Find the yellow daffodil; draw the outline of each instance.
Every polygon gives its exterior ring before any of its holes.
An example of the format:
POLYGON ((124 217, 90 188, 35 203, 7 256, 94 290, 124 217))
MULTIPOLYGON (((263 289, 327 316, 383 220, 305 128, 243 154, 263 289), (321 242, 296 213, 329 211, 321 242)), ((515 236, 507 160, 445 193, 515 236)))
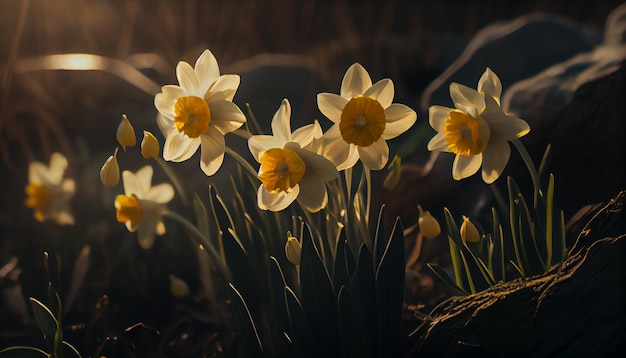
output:
POLYGON ((174 196, 174 192, 172 186, 168 183, 163 183, 155 186, 151 186, 153 171, 152 166, 145 166, 136 173, 125 171, 122 173, 124 189, 125 194, 117 196, 114 203, 116 210, 116 217, 118 221, 126 224, 127 229, 131 232, 138 231, 138 240, 141 247, 147 249, 153 245, 155 233, 162 236, 165 232, 165 227, 162 221, 162 215, 166 209, 165 204, 169 202, 174 196))
POLYGON ((438 236, 441 232, 440 224, 438 222, 430 213, 429 211, 424 211, 418 204, 418 210, 419 214, 418 219, 418 224, 420 231, 425 238, 431 240, 438 236))
POLYGON ((300 264, 301 253, 302 247, 300 243, 297 238, 290 236, 287 241, 285 245, 285 253, 288 260, 291 264, 296 265, 300 264))
POLYGON ((118 126, 116 137, 118 141, 122 147, 125 152, 126 147, 133 147, 136 143, 136 137, 133 126, 130 123, 126 115, 124 114, 120 123, 118 126))
POLYGON ((68 164, 67 159, 60 153, 53 153, 51 157, 49 166, 39 162, 30 163, 29 168, 29 184, 24 188, 27 195, 25 202, 26 206, 34 210, 34 216, 36 220, 41 221, 48 219, 54 219, 58 224, 65 225, 70 225, 74 224, 74 218, 70 209, 70 201, 75 191, 75 182, 71 179, 63 179, 64 174, 68 164))
POLYGON ((462 239, 464 243, 469 242, 479 242, 481 236, 476 227, 470 220, 467 216, 463 216, 463 222, 460 228, 460 234, 462 239))
POLYGON ((495 73, 487 68, 478 83, 477 90, 455 83, 450 84, 450 92, 455 108, 449 108, 442 106, 430 106, 429 111, 429 123, 438 133, 428 142, 428 150, 433 151, 444 151, 456 154, 452 171, 454 180, 458 180, 474 175, 482 165, 482 178, 488 184, 493 183, 502 173, 509 159, 511 150, 508 141, 514 140, 527 134, 530 130, 529 125, 523 120, 511 114, 504 113, 500 106, 500 98, 502 91, 501 82, 495 73))
POLYGON ((141 152, 142 156, 146 159, 151 158, 158 158, 160 149, 159 147, 159 143, 155 136, 149 131, 144 131, 144 135, 143 139, 141 143, 141 152))
POLYGON ((356 63, 349 68, 344 76, 341 86, 340 95, 329 93, 321 93, 317 95, 318 106, 321 112, 335 124, 323 136, 322 154, 337 166, 338 170, 346 169, 355 165, 359 158, 366 167, 376 170, 383 169, 388 160, 389 150, 386 140, 394 138, 408 130, 415 122, 417 118, 415 111, 405 105, 392 103, 394 95, 394 85, 390 79, 383 79, 372 85, 371 77, 360 64, 356 63))
POLYGON ((325 158, 308 149, 315 138, 321 137, 322 131, 318 122, 300 128, 292 133, 290 125, 291 108, 289 102, 285 99, 274 116, 271 124, 273 135, 260 135, 252 136, 248 141, 249 148, 254 158, 261 164, 258 175, 262 183, 257 192, 258 207, 264 210, 281 211, 291 204, 296 199, 305 208, 311 212, 317 212, 326 206, 328 199, 325 182, 335 179, 338 175, 335 165, 325 158))
POLYGON ((120 172, 119 165, 117 160, 118 148, 116 148, 113 155, 108 157, 100 171, 100 177, 102 184, 106 187, 112 187, 116 186, 119 182, 120 176, 120 172))
POLYGON ((209 176, 214 174, 220 167, 223 161, 225 149, 224 135, 237 129, 245 122, 245 117, 241 111, 232 101, 240 82, 239 75, 220 75, 218 64, 214 56, 209 50, 205 50, 197 60, 194 67, 183 61, 179 62, 176 68, 176 73, 179 85, 167 85, 162 87, 162 92, 155 96, 155 106, 161 115, 158 119, 159 126, 166 138, 163 150, 163 158, 168 161, 181 162, 189 159, 201 146, 201 155, 200 166, 204 173, 209 176))

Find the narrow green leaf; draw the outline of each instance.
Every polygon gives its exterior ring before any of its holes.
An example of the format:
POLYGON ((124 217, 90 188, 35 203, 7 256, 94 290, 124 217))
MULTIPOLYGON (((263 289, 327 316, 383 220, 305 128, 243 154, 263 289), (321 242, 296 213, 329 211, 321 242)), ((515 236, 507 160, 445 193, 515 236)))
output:
POLYGON ((217 220, 220 229, 223 233, 229 228, 235 228, 232 218, 226 206, 221 198, 218 193, 214 185, 209 185, 209 194, 210 204, 213 212, 217 220))
POLYGON ((271 292, 272 294, 271 299, 272 305, 278 325, 282 331, 289 331, 289 321, 287 311, 286 312, 285 296, 284 292, 286 284, 282 270, 279 263, 275 257, 270 256, 269 261, 270 267, 269 274, 271 285, 271 292))
POLYGON ((44 351, 33 347, 19 346, 12 346, 14 347, 9 347, 0 351, 0 358, 48 358, 51 356, 44 351))
POLYGON ((60 330, 57 319, 56 319, 51 311, 41 302, 36 299, 31 297, 30 300, 34 315, 39 327, 43 334, 47 344, 49 352, 55 352, 55 337, 57 333, 57 330, 60 330))
POLYGON ((462 295, 469 295, 466 291, 455 283, 454 279, 451 278, 445 270, 438 265, 433 263, 427 263, 427 267, 443 282, 449 287, 462 295))
POLYGON ((339 343, 337 337, 337 305, 336 298, 330 277, 315 245, 313 241, 313 237, 309 227, 306 224, 303 231, 300 274, 301 292, 301 300, 302 306, 310 321, 314 333, 325 347, 327 352, 331 353, 339 351, 339 343))
POLYGON ((519 233, 518 205, 516 203, 517 198, 519 191, 515 182, 511 177, 507 177, 508 190, 509 196, 509 224, 511 231, 511 237, 514 249, 516 259, 514 267, 515 267, 522 277, 526 277, 523 268, 524 266, 522 258, 522 250, 520 242, 519 233))
POLYGON ((76 348, 66 341, 63 341, 62 344, 63 358, 82 358, 81 355, 76 348))
POLYGON ((365 351, 370 352, 371 357, 377 355, 377 340, 378 332, 377 328, 376 285, 372 255, 364 242, 360 247, 356 265, 352 279, 350 290, 353 294, 353 299, 359 314, 363 321, 366 337, 366 347, 365 351))
POLYGON ((314 334, 313 329, 307 316, 300 302, 293 291, 287 286, 285 286, 284 292, 287 311, 290 324, 290 336, 295 348, 302 356, 309 357, 318 357, 327 356, 323 349, 322 345, 317 342, 318 336, 314 334))
POLYGON ((341 286, 348 285, 350 281, 350 275, 348 272, 346 252, 346 248, 347 242, 341 238, 337 243, 336 250, 333 267, 333 285, 335 288, 337 296, 339 294, 339 290, 341 286))
POLYGON ((210 233, 209 232, 209 228, 208 213, 204 204, 200 198, 197 193, 194 193, 193 201, 193 205, 196 216, 197 228, 205 237, 209 237, 210 233))
POLYGON ((384 212, 385 205, 381 205, 378 216, 374 242, 373 259, 373 263, 374 267, 377 267, 384 253, 387 243, 385 235, 384 212))
POLYGON ((237 290, 233 284, 229 283, 229 293, 231 300, 231 307, 239 328, 241 337, 249 357, 263 357, 263 348, 252 317, 246 303, 241 295, 237 290))
POLYGON ((246 252, 237 239, 232 229, 228 229, 223 235, 223 240, 225 259, 232 277, 232 283, 238 287, 238 291, 248 300, 248 307, 255 311, 263 297, 268 292, 260 289, 257 279, 258 270, 253 269, 246 252))
POLYGON ((372 352, 367 350, 367 337, 364 328, 362 317, 357 310, 355 306, 355 302, 350 291, 346 286, 342 286, 339 292, 338 301, 338 323, 339 335, 341 346, 341 356, 346 358, 355 357, 369 357, 372 352))
POLYGON ((377 307, 378 329, 378 348, 379 356, 384 357, 395 357, 399 355, 400 351, 401 326, 405 271, 404 242, 404 236, 402 226, 398 217, 392 230, 390 239, 376 271, 376 287, 377 307))
POLYGON ((546 201, 546 218, 545 233, 546 255, 546 261, 545 265, 546 269, 552 266, 553 250, 553 212, 554 190, 554 175, 550 173, 546 201))

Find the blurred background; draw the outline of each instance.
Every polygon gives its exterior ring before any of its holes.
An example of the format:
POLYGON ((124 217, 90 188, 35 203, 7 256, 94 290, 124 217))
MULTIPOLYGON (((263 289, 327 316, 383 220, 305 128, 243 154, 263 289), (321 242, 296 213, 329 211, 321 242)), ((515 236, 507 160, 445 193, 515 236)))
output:
MULTIPOLYGON (((395 102, 407 104, 418 112, 418 123, 427 124, 427 109, 419 106, 424 89, 462 53, 472 36, 487 25, 510 20, 527 13, 542 12, 564 17, 601 37, 607 15, 623 1, 532 0, 518 1, 475 0, 381 1, 174 0, 118 1, 90 0, 0 0, 0 207, 0 268, 14 257, 18 260, 16 268, 23 297, 45 297, 46 277, 43 265, 44 250, 61 256, 61 286, 70 292, 76 259, 89 250, 90 265, 68 311, 67 325, 75 325, 83 347, 96 345, 81 332, 93 321, 104 294, 108 300, 108 324, 89 334, 98 343, 111 332, 119 332, 139 321, 164 329, 179 312, 169 294, 169 274, 185 277, 194 291, 195 261, 179 259, 192 256, 190 244, 162 243, 149 252, 127 248, 137 242, 115 218, 112 191, 103 189, 97 173, 116 145, 115 133, 123 112, 128 116, 141 140, 141 129, 151 130, 162 143, 155 120, 154 96, 163 84, 176 84, 175 67, 180 59, 192 63, 203 50, 209 47, 219 62, 221 73, 240 73, 241 84, 234 100, 242 109, 249 102, 255 116, 267 132, 272 115, 286 96, 293 106, 293 121, 303 125, 317 118, 325 129, 331 124, 317 111, 316 93, 338 91, 344 71, 356 61, 364 65, 374 81, 387 77, 395 81, 395 102), (77 192, 72 202, 77 225, 63 228, 52 222, 37 223, 24 203, 28 163, 35 160, 47 163, 53 151, 63 152, 69 159, 68 175, 77 181, 77 192), (96 54, 81 62, 62 54, 96 54)), ((7 306, 14 295, 4 295, 0 304, 0 347, 39 340, 36 328, 7 306)), ((426 144, 430 133, 426 129, 421 136, 415 133, 395 140, 392 148, 400 150, 409 163, 424 163, 428 158, 426 144)), ((205 190, 208 183, 220 180, 199 175, 198 156, 174 168, 189 177, 189 187, 205 190)), ((141 159, 137 152, 119 154, 120 167, 136 170, 141 159)), ((245 143, 227 137, 227 142, 245 149, 245 143)), ((166 180, 157 170, 153 183, 166 180)), ((16 284, 5 279, 3 291, 16 284)))

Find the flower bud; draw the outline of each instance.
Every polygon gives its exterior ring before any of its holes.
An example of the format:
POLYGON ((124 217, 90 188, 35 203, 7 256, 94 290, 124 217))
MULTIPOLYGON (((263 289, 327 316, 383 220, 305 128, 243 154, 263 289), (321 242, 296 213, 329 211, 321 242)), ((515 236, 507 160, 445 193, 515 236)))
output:
POLYGON ((144 135, 143 139, 141 143, 141 153, 143 157, 147 159, 150 158, 157 158, 159 155, 159 143, 155 136, 149 131, 144 131, 144 135))
POLYGON ((460 228, 460 234, 462 239, 464 243, 471 242, 479 242, 481 236, 476 227, 469 219, 469 218, 463 215, 463 222, 460 228))
POLYGON ((100 171, 100 177, 102 184, 106 187, 111 187, 115 186, 119 183, 120 175, 119 164, 118 166, 117 158, 118 148, 116 148, 113 155, 108 158, 102 167, 100 171))
POLYGON ((290 263, 294 265, 299 265, 301 256, 301 245, 299 241, 295 237, 289 236, 285 246, 285 252, 286 256, 290 263))
POLYGON ((187 284, 181 279, 177 277, 172 274, 169 275, 170 283, 170 289, 173 296, 177 298, 184 298, 188 296, 189 294, 189 288, 187 284))
POLYGON ((130 147, 134 146, 136 143, 136 138, 134 130, 128 119, 126 115, 124 114, 120 123, 117 130, 117 139, 120 144, 125 151, 127 146, 130 147))
POLYGON ((420 205, 418 205, 419 216, 418 219, 418 224, 420 231, 424 237, 431 240, 438 236, 441 232, 440 224, 438 222, 430 213, 429 211, 423 211, 420 205))
POLYGON ((396 155, 393 159, 391 163, 388 167, 389 171, 390 171, 384 180, 383 185, 386 190, 392 191, 396 186, 399 182, 401 177, 401 158, 396 155))

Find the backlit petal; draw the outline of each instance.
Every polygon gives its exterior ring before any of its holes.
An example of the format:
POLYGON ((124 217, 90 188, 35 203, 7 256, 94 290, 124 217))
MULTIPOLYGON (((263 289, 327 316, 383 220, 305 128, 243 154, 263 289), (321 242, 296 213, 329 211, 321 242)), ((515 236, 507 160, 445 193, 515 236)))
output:
POLYGON ((194 66, 194 71, 196 75, 199 80, 199 87, 198 94, 202 96, 208 89, 215 80, 219 77, 220 73, 218 64, 214 56, 211 51, 207 49, 198 57, 194 66))
POLYGON ((222 164, 224 158, 225 146, 224 136, 216 129, 210 127, 205 133, 200 136, 201 142, 201 157, 200 166, 204 173, 208 176, 215 174, 222 164))
POLYGON ((289 192, 282 191, 278 193, 274 193, 267 191, 262 184, 257 191, 257 203, 259 208, 263 210, 280 211, 288 207, 297 197, 300 191, 299 184, 290 189, 289 192))
MULTIPOLYGON (((334 164, 326 158, 308 150, 304 149, 295 149, 296 152, 306 164, 306 173, 305 177, 310 177, 319 182, 324 182, 333 180, 338 177, 338 172, 334 164)), ((304 185, 303 188, 307 188, 304 185)))
POLYGON ((349 99, 356 96, 361 95, 369 88, 372 86, 371 78, 368 73, 363 66, 358 63, 356 63, 351 66, 347 70, 342 81, 340 93, 341 97, 349 99))
POLYGON ((292 134, 291 140, 300 144, 301 147, 304 147, 310 144, 314 139, 319 138, 323 135, 323 130, 316 119, 313 124, 306 125, 302 127, 295 130, 292 134))
POLYGON ((174 111, 176 100, 177 102, 178 97, 172 97, 167 95, 163 93, 158 93, 155 97, 154 104, 157 110, 163 115, 171 119, 173 119, 175 115, 174 111))
POLYGON ((460 109, 465 112, 473 116, 476 116, 482 112, 485 107, 484 94, 480 93, 473 89, 457 83, 452 83, 450 86, 450 95, 456 108, 460 109))
POLYGON ((231 132, 239 128, 244 124, 246 120, 245 116, 235 103, 225 100, 219 100, 211 103, 209 107, 211 112, 211 125, 218 129, 223 135, 231 132))
POLYGON ((489 144, 483 153, 482 168, 482 177, 485 183, 490 184, 499 178, 503 171, 510 157, 511 150, 510 146, 506 140, 502 138, 499 138, 490 140, 489 144))
POLYGON ((370 169, 375 170, 379 170, 385 167, 388 161, 389 153, 389 149, 387 144, 385 140, 381 137, 375 142, 371 145, 367 147, 359 147, 357 148, 360 159, 363 164, 370 169))
POLYGON ((239 75, 224 75, 219 77, 213 83, 205 94, 204 98, 210 105, 214 101, 221 100, 232 101, 240 83, 240 79, 239 75))
POLYGON ((248 145, 249 149, 255 160, 259 161, 262 152, 268 149, 275 148, 282 148, 284 144, 279 142, 275 137, 267 135, 256 135, 251 137, 248 141, 248 145))
POLYGON ((479 80, 477 88, 478 92, 483 92, 487 96, 493 97, 499 104, 502 91, 502 86, 500 80, 494 72, 489 68, 487 68, 479 80))
POLYGON ((163 157, 166 161, 181 162, 191 158, 195 153, 200 145, 200 138, 191 138, 183 133, 173 131, 166 139, 163 148, 163 157))
POLYGON ((53 184, 60 184, 68 164, 68 162, 65 156, 60 153, 56 152, 52 154, 50 159, 49 174, 48 180, 53 184))
POLYGON ((374 84, 374 85, 365 91, 363 95, 377 100, 385 110, 387 108, 391 105, 394 95, 394 87, 393 82, 389 79, 383 79, 374 84))
POLYGON ((442 132, 435 135, 429 142, 427 147, 429 151, 450 151, 449 146, 446 140, 445 133, 442 132))
POLYGON ((299 184, 302 188, 297 198, 298 203, 304 207, 307 210, 313 213, 320 211, 322 209, 327 205, 328 199, 326 188, 324 181, 317 180, 315 177, 309 176, 304 176, 301 180, 299 184))
POLYGON ((271 125, 273 136, 277 138, 280 141, 284 143, 291 141, 291 128, 290 124, 291 108, 289 101, 287 99, 283 99, 281 105, 275 114, 272 120, 271 125))
POLYGON ((391 104, 386 110, 385 108, 386 124, 385 129, 382 135, 383 139, 388 140, 396 137, 405 132, 414 125, 417 119, 417 115, 416 112, 407 106, 402 104, 391 104))
POLYGON ((176 74, 180 85, 185 91, 189 96, 189 94, 199 96, 199 83, 198 78, 195 73, 192 67, 187 63, 181 60, 176 67, 176 74))
POLYGON ((429 122, 430 126, 438 132, 445 132, 445 124, 446 120, 450 117, 450 112, 454 110, 454 109, 438 105, 434 105, 429 108, 429 122))
POLYGON ((335 123, 340 121, 342 111, 349 100, 341 96, 335 94, 329 93, 321 93, 317 95, 317 99, 318 105, 320 112, 330 120, 335 123))
POLYGON ((177 131, 177 129, 174 123, 171 119, 169 119, 159 112, 156 119, 157 120, 157 124, 160 130, 164 137, 168 137, 172 132, 177 131))
POLYGON ((479 155, 469 156, 469 157, 458 155, 455 158, 453 165, 453 178, 456 180, 460 180, 468 177, 476 173, 480 167, 482 162, 482 154, 477 154, 479 155))
POLYGON ((155 237, 156 226, 158 223, 158 219, 151 217, 144 217, 140 223, 137 228, 139 245, 144 249, 148 249, 153 246, 154 241, 155 237))
POLYGON ((161 204, 165 204, 172 200, 174 196, 174 190, 172 186, 168 183, 162 183, 151 187, 145 195, 143 199, 150 200, 157 203, 161 204))
POLYGON ((322 136, 323 148, 322 155, 332 162, 337 168, 337 170, 343 170, 352 167, 358 161, 359 156, 355 146, 344 141, 340 134, 338 125, 334 125, 322 136))

